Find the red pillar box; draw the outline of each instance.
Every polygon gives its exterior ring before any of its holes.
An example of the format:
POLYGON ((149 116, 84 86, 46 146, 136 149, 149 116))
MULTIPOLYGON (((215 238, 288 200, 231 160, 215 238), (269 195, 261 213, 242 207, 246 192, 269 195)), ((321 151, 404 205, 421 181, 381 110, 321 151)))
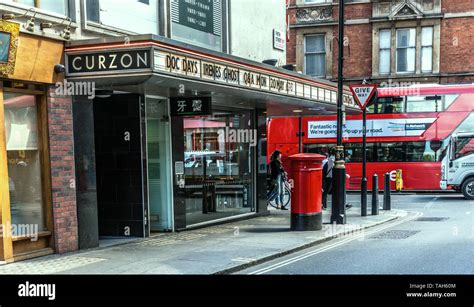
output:
POLYGON ((318 154, 297 154, 289 157, 291 166, 290 175, 294 182, 294 184, 291 201, 291 230, 299 231, 318 230, 322 230, 322 162, 326 157, 318 154))

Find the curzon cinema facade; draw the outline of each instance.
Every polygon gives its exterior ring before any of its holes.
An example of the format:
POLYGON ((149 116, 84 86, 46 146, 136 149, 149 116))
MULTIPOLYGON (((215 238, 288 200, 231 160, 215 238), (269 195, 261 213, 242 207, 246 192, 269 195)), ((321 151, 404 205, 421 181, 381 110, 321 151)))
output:
MULTIPOLYGON (((337 87, 334 83, 307 77, 291 71, 152 35, 136 35, 124 39, 119 37, 66 42, 61 48, 60 59, 55 58, 50 61, 64 61, 65 77, 63 94, 50 99, 41 116, 51 114, 39 131, 49 140, 44 146, 51 150, 40 154, 40 162, 45 164, 41 179, 47 183, 42 196, 49 212, 44 215, 48 232, 43 233, 51 253, 96 247, 110 239, 150 236, 153 232, 172 232, 269 214, 266 202, 266 124, 270 117, 332 114, 336 113, 337 87)), ((344 106, 347 114, 358 112, 349 90, 344 91, 344 106)), ((0 169, 15 159, 0 142, 0 169)), ((56 79, 47 79, 49 86, 44 89, 46 97, 52 93, 56 79)), ((13 193, 11 188, 1 190, 2 198, 13 193)), ((8 178, 0 171, 0 180, 7 182, 8 178)), ((24 95, 40 95, 35 87, 35 91, 24 95)), ((2 201, 2 213, 9 208, 2 201)))

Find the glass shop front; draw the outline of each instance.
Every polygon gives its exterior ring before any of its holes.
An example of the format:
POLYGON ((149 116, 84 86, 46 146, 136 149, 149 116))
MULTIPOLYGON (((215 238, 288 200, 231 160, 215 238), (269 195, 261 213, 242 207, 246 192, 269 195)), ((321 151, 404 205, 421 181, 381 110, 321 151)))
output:
POLYGON ((96 97, 75 97, 73 104, 77 186, 79 238, 88 248, 98 243, 87 238, 126 236, 149 236, 151 232, 180 230, 254 216, 269 214, 266 199, 266 128, 267 112, 272 112, 274 116, 287 116, 299 108, 309 112, 311 108, 331 113, 335 110, 336 87, 332 83, 311 79, 292 72, 213 51, 187 45, 155 36, 132 36, 129 44, 123 45, 118 37, 97 41, 69 42, 66 49, 67 77, 70 82, 94 82, 96 97), (118 58, 123 60, 123 65, 111 65, 118 58), (105 70, 99 59, 106 59, 105 70))
POLYGON ((257 132, 255 127, 253 110, 222 109, 214 110, 211 115, 203 117, 195 117, 173 118, 173 127, 180 126, 173 135, 173 149, 181 155, 181 160, 175 160, 174 164, 181 176, 178 183, 178 187, 182 192, 185 203, 185 215, 179 218, 186 220, 186 226, 199 224, 208 221, 230 217, 255 211, 255 148, 257 144, 257 132))

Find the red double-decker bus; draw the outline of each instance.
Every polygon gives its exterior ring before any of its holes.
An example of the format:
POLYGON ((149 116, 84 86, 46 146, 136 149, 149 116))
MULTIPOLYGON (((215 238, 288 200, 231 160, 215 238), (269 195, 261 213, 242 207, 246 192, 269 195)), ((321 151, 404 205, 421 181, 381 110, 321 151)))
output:
MULTIPOLYGON (((395 188, 395 171, 401 168, 403 177, 403 189, 408 190, 439 190, 442 157, 450 136, 453 132, 474 131, 474 85, 417 85, 419 86, 403 87, 379 88, 374 102, 367 110, 367 173, 369 189, 371 188, 371 176, 376 173, 379 177, 388 172, 392 175, 392 188, 395 188)), ((347 172, 350 176, 347 189, 360 190, 362 171, 362 114, 347 116, 344 126, 343 139, 347 172)), ((302 117, 302 135, 303 152, 324 154, 336 144, 336 116, 302 117)), ((283 152, 283 158, 298 152, 299 144, 298 129, 299 125, 297 117, 270 118, 267 128, 267 147, 269 153, 277 149, 283 152)), ((384 180, 379 180, 380 189, 384 180)))

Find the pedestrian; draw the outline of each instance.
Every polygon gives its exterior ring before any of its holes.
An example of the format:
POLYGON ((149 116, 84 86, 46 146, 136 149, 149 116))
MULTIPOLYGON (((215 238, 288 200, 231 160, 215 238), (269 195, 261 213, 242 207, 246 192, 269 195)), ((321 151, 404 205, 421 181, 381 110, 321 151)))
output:
POLYGON ((334 166, 335 158, 335 149, 331 148, 328 157, 326 153, 326 158, 323 162, 323 171, 322 169, 323 175, 322 173, 323 181, 323 197, 322 201, 323 209, 327 209, 327 195, 332 193, 332 171, 334 166))
MULTIPOLYGON (((326 164, 328 161, 329 154, 327 152, 323 152, 322 155, 325 156, 324 161, 323 159, 322 164, 323 169, 324 171, 324 169, 326 166, 326 164)), ((325 175, 323 171, 323 179, 324 179, 325 175)), ((323 183, 323 189, 324 187, 324 181, 323 183)))
POLYGON ((283 205, 284 187, 284 183, 287 178, 287 174, 284 169, 281 159, 282 154, 279 150, 275 150, 271 155, 270 168, 269 167, 270 173, 270 177, 272 181, 273 186, 277 193, 276 194, 275 202, 277 206, 276 209, 287 210, 283 205))

